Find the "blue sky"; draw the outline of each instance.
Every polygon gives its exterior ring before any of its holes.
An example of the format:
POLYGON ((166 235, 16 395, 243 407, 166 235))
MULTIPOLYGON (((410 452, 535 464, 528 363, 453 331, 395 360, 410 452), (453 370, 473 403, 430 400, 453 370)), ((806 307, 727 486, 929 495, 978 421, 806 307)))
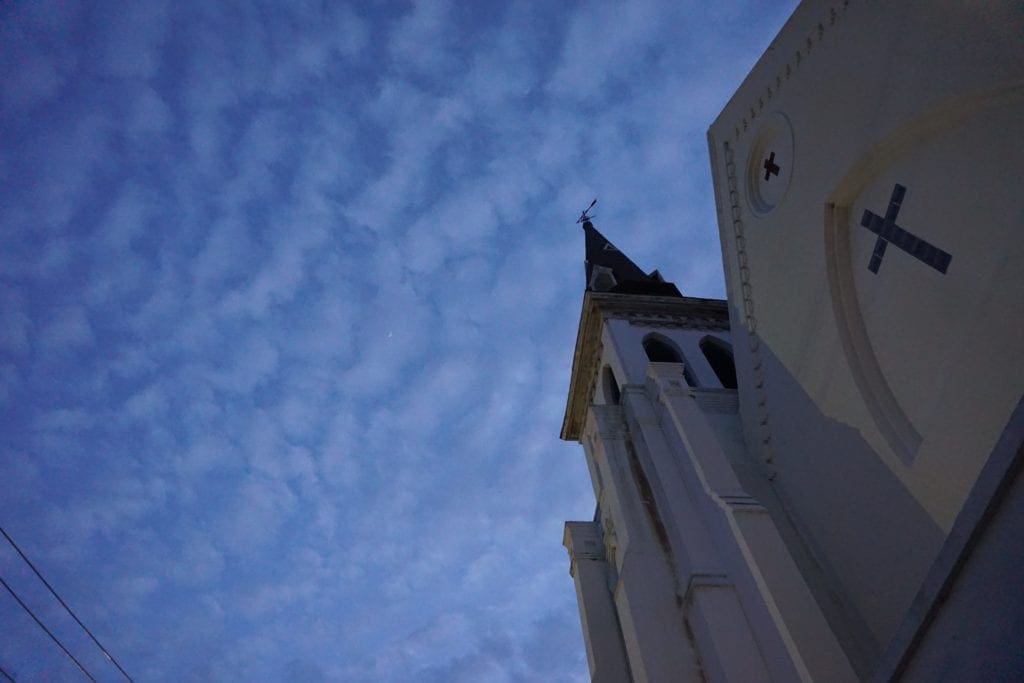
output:
MULTIPOLYGON (((704 132, 792 10, 794 2, 637 2, 616 3, 238 3, 2 3, 0 26, 0 522, 136 680, 586 681, 586 662, 561 530, 564 519, 590 519, 594 502, 580 446, 558 441, 583 285, 583 234, 572 221, 595 196, 598 227, 644 269, 658 268, 691 296, 724 295, 704 132)), ((4 592, 0 597, 0 666, 21 680, 81 680, 80 674, 4 592)), ((119 677, 6 546, 0 546, 0 573, 101 681, 119 677)))

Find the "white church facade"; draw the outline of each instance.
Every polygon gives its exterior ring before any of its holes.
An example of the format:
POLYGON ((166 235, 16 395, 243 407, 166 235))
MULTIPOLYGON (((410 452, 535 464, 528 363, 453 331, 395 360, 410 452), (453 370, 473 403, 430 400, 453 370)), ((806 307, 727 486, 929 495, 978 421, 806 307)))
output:
POLYGON ((1024 138, 1024 11, 1017 2, 807 1, 801 4, 708 131, 728 301, 688 298, 654 272, 647 275, 585 220, 587 280, 561 437, 583 445, 597 504, 593 521, 567 522, 565 532, 592 678, 596 681, 1024 681, 1024 482, 1018 474, 1024 458, 1024 138))

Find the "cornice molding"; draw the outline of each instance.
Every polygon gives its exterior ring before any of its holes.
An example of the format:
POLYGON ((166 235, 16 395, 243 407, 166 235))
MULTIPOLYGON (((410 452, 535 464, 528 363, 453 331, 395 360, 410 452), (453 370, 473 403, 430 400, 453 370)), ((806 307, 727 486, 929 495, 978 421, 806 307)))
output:
POLYGON ((690 297, 668 297, 605 293, 587 291, 584 297, 576 342, 565 414, 560 436, 564 440, 578 441, 582 432, 587 408, 591 404, 596 386, 602 349, 601 332, 605 321, 611 319, 627 320, 631 324, 655 327, 676 327, 692 329, 729 329, 728 304, 725 300, 690 297))

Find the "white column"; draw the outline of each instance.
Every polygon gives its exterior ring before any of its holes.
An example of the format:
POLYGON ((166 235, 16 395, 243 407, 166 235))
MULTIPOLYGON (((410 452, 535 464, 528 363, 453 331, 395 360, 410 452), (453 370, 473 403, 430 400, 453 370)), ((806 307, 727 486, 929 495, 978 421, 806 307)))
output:
POLYGON ((574 579, 581 622, 591 678, 594 683, 618 683, 630 681, 627 657, 613 598, 609 585, 609 574, 606 560, 603 535, 600 522, 565 522, 564 544, 570 555, 570 573, 574 579))
MULTIPOLYGON (((746 617, 735 587, 717 548, 717 541, 708 528, 699 502, 705 491, 687 486, 682 470, 684 466, 677 445, 670 442, 663 431, 656 411, 645 386, 633 385, 624 389, 624 405, 626 416, 653 492, 659 504, 672 518, 668 527, 676 573, 684 587, 683 611, 692 631, 707 679, 711 681, 731 681, 746 683, 769 682, 771 678, 751 626, 746 617)), ((733 496, 743 494, 737 481, 730 491, 733 496)), ((681 371, 679 364, 669 364, 671 368, 681 371)), ((791 672, 786 680, 794 679, 791 672)))
POLYGON ((618 573, 614 597, 632 675, 636 681, 647 682, 705 680, 682 614, 683 592, 673 574, 662 514, 650 493, 650 488, 629 438, 621 408, 617 406, 591 406, 588 412, 584 443, 599 470, 603 484, 599 504, 607 525, 614 530, 614 538, 605 540, 615 555, 607 557, 618 573))
POLYGON ((857 681, 854 672, 792 558, 766 509, 743 490, 712 426, 693 396, 695 391, 686 386, 680 365, 653 363, 648 368, 647 402, 635 400, 638 413, 650 409, 655 418, 641 423, 646 443, 659 450, 664 447, 667 429, 676 439, 678 474, 696 500, 698 510, 720 556, 732 597, 724 601, 721 590, 695 590, 694 603, 721 660, 726 665, 741 644, 722 640, 720 635, 742 619, 754 636, 762 659, 773 680, 857 681), (657 426, 657 411, 663 411, 665 426, 657 426))

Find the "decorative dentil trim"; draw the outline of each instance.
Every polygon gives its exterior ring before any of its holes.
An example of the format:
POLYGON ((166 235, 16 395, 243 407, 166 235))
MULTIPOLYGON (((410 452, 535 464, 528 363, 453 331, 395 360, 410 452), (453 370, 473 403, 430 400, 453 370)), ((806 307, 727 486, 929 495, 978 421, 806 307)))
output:
POLYGON ((758 428, 759 448, 762 460, 767 463, 772 462, 771 435, 767 402, 767 392, 759 337, 757 330, 757 320, 744 234, 743 211, 740 200, 735 155, 732 145, 728 142, 722 142, 726 165, 727 183, 735 242, 737 270, 740 281, 740 297, 742 304, 742 310, 747 330, 748 349, 751 354, 758 428))
POLYGON ((794 50, 793 54, 778 71, 756 95, 752 95, 749 106, 743 108, 733 127, 733 141, 738 142, 753 125, 757 117, 763 113, 765 108, 775 95, 783 89, 815 47, 823 41, 826 31, 833 29, 840 18, 847 11, 851 0, 842 0, 829 8, 827 19, 823 17, 794 50))
POLYGON ((645 327, 662 328, 677 328, 720 331, 729 329, 728 321, 713 318, 686 316, 681 317, 655 316, 646 316, 635 314, 626 316, 630 325, 645 327))

